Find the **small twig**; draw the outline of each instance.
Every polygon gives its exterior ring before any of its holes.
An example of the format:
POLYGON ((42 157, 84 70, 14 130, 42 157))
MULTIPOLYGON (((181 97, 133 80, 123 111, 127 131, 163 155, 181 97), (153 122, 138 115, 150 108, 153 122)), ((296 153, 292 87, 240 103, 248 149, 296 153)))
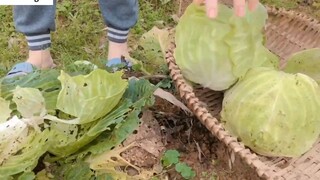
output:
POLYGON ((198 157, 200 162, 202 163, 202 160, 201 155, 204 155, 205 156, 202 150, 201 149, 201 148, 198 142, 197 143, 195 139, 194 141, 195 142, 198 152, 198 157))
POLYGON ((167 175, 163 178, 166 178, 163 180, 169 180, 168 175, 167 174, 172 171, 176 171, 174 167, 175 166, 172 167, 168 169, 163 170, 163 171, 158 174, 154 175, 154 177, 160 177, 164 175, 167 175))
POLYGON ((181 115, 177 115, 176 113, 166 112, 159 111, 154 113, 162 115, 167 116, 173 117, 180 118, 181 118, 181 115))
POLYGON ((166 75, 147 75, 140 77, 146 79, 156 78, 160 78, 164 79, 170 77, 166 75))
POLYGON ((188 132, 189 130, 188 138, 188 142, 190 142, 190 138, 192 130, 193 125, 194 127, 193 120, 194 119, 190 119, 190 121, 187 121, 187 125, 189 126, 188 132))

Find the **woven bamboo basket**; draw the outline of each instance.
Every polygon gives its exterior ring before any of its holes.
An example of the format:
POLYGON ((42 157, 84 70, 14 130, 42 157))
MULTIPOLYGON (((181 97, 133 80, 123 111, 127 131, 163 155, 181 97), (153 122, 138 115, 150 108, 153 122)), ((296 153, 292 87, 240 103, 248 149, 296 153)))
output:
MULTIPOLYGON (((219 120, 219 114, 221 110, 223 95, 221 92, 217 92, 204 88, 199 85, 191 86, 187 83, 175 61, 173 54, 175 46, 174 42, 167 52, 166 57, 167 64, 170 70, 170 75, 179 91, 181 97, 188 107, 192 110, 195 115, 208 130, 224 144, 245 163, 249 165, 262 179, 283 179, 290 180, 295 179, 308 180, 312 179, 316 180, 320 180, 320 141, 310 150, 302 156, 298 158, 272 158, 258 155, 246 147, 234 137, 229 134, 224 128, 222 123, 219 120)), ((280 57, 281 61, 281 65, 285 65, 286 60, 291 54, 301 50, 318 47, 320 47, 320 22, 301 13, 282 9, 267 7, 269 15, 268 23, 266 24, 267 48, 280 57)))

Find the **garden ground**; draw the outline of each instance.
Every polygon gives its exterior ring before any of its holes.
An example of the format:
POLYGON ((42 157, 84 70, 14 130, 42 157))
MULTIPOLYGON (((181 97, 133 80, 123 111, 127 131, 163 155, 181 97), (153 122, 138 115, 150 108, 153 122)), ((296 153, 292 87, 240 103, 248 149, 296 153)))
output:
MULTIPOLYGON (((179 152, 180 156, 180 161, 189 165, 196 175, 196 179, 206 179, 210 180, 219 179, 258 179, 253 170, 248 167, 237 159, 231 167, 229 153, 223 144, 219 143, 217 139, 211 135, 209 131, 194 117, 189 115, 178 107, 160 98, 157 98, 156 104, 150 108, 148 118, 156 121, 155 127, 160 127, 161 131, 158 133, 165 150, 175 150, 179 152)), ((74 60, 88 60, 102 68, 105 62, 107 54, 106 42, 104 26, 99 10, 97 1, 82 0, 76 1, 63 1, 59 0, 57 10, 57 31, 52 34, 53 45, 52 48, 53 57, 58 65, 58 68, 65 69, 72 69, 74 60)), ((181 0, 172 1, 158 0, 140 0, 140 18, 138 23, 131 32, 130 37, 131 55, 136 59, 148 64, 155 63, 144 52, 143 47, 137 47, 137 43, 143 35, 155 26, 161 29, 175 26, 178 18, 191 1, 181 0)), ((2 6, 0 9, 0 75, 3 76, 13 64, 24 59, 27 51, 26 44, 23 36, 15 31, 12 20, 11 7, 6 7, 2 6)), ((284 8, 302 11, 316 18, 320 18, 320 11, 316 11, 320 6, 320 2, 307 0, 261 0, 266 4, 284 8)), ((167 168, 162 171, 163 173, 156 176, 160 178, 177 179, 183 179, 180 174, 176 172, 174 168, 167 168)), ((167 78, 167 69, 164 67, 155 73, 153 72, 151 76, 156 77, 154 81, 167 78)), ((179 98, 173 86, 169 84, 167 90, 179 98)), ((138 159, 130 159, 134 163, 142 162, 138 159)), ((152 166, 155 164, 150 163, 145 166, 152 166)), ((136 158, 142 158, 142 156, 137 155, 136 158)))

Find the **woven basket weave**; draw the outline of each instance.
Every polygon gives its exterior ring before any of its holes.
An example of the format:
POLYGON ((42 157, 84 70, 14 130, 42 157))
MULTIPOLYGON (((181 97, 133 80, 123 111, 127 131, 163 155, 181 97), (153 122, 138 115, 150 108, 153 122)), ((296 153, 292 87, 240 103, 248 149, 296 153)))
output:
MULTIPOLYGON (((320 142, 315 145, 312 149, 299 158, 273 158, 261 156, 256 154, 246 147, 234 137, 227 132, 219 120, 219 114, 221 110, 223 95, 221 92, 217 92, 204 88, 198 85, 192 87, 187 83, 175 61, 173 54, 175 47, 173 43, 167 52, 166 57, 167 63, 170 70, 170 75, 179 91, 181 97, 187 105, 206 128, 237 155, 247 164, 255 170, 259 177, 266 179, 286 179, 290 180, 295 179, 308 180, 312 179, 316 180, 320 180, 320 142)), ((285 65, 285 61, 291 54, 302 50, 316 47, 320 47, 320 23, 316 20, 297 12, 267 7, 269 15, 269 18, 266 27, 267 45, 268 49, 279 56, 281 60, 281 65, 285 65)))

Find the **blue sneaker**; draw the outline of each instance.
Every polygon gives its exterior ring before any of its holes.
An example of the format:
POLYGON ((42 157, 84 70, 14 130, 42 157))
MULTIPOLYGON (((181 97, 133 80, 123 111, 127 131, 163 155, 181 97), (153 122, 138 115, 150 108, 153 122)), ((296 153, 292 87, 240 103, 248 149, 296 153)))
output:
POLYGON ((26 75, 35 71, 37 69, 30 63, 26 62, 23 62, 19 63, 13 66, 11 70, 8 72, 5 78, 12 78, 20 76, 22 76, 26 75))
POLYGON ((107 61, 106 66, 107 70, 113 72, 123 69, 131 70, 132 66, 132 63, 128 60, 127 60, 123 57, 119 58, 115 58, 108 60, 108 63, 107 61))

